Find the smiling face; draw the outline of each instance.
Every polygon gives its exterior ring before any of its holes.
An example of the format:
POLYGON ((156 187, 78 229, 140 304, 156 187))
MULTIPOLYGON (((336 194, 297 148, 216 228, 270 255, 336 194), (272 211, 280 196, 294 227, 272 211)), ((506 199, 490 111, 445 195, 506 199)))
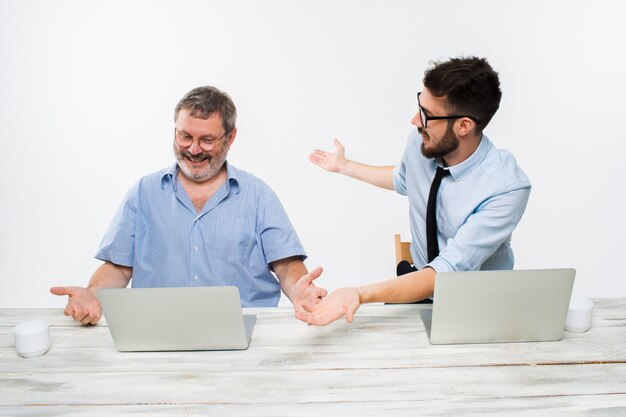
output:
POLYGON ((236 128, 228 134, 223 127, 222 118, 219 113, 212 113, 207 119, 193 118, 188 109, 181 109, 176 120, 176 131, 185 136, 194 138, 189 146, 181 146, 175 138, 173 145, 174 152, 180 170, 187 179, 198 183, 207 181, 215 177, 220 171, 224 165, 228 152, 236 134, 236 128), (204 144, 205 150, 201 146, 201 141, 208 142, 220 138, 208 148, 204 144))
MULTIPOLYGON (((459 145, 459 140, 454 131, 454 126, 455 120, 428 120, 426 129, 419 110, 410 122, 417 127, 417 128, 422 137, 422 141, 421 150, 423 155, 428 158, 442 158, 458 149, 459 145)), ((419 96, 419 104, 423 112, 428 116, 446 116, 448 113, 445 106, 445 97, 434 97, 426 87, 419 96)))

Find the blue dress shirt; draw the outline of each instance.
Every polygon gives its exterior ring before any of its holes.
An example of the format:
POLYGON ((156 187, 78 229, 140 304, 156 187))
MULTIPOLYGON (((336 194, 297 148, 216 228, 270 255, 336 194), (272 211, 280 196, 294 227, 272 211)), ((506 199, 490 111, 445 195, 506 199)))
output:
POLYGON ((512 233, 524 213, 530 193, 531 185, 526 175, 518 166, 514 158, 509 152, 497 149, 484 134, 476 151, 466 160, 449 168, 451 174, 443 179, 437 197, 437 220, 440 255, 427 265, 426 220, 426 210, 430 186, 438 165, 442 166, 441 161, 425 158, 421 151, 422 138, 415 129, 411 133, 401 162, 394 168, 393 177, 395 191, 409 198, 410 224, 412 236, 411 255, 417 269, 428 265, 438 272, 484 270, 513 269, 514 258, 510 243, 512 233))
POLYGON ((242 306, 276 306, 280 298, 280 285, 268 266, 271 262, 296 255, 304 260, 306 255, 297 235, 275 193, 263 182, 254 176, 227 163, 227 180, 198 214, 184 189, 177 181, 177 164, 144 177, 130 189, 105 234, 95 258, 132 268, 132 287, 185 287, 219 285, 233 285, 239 288, 242 306))

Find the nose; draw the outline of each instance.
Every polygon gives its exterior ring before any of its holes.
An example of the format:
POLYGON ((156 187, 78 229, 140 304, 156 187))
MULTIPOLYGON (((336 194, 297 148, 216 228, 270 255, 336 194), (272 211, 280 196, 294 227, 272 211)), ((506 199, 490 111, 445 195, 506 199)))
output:
POLYGON ((195 155, 199 154, 203 152, 203 150, 200 146, 198 140, 194 139, 190 146, 188 148, 188 152, 193 155, 195 155))
POLYGON ((411 124, 419 128, 423 128, 422 122, 421 120, 420 113, 419 110, 411 120, 411 124))

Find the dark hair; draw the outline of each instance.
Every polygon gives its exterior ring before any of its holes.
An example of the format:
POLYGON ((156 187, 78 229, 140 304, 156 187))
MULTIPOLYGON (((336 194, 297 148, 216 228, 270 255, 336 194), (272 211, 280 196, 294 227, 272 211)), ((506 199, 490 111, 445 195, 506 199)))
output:
POLYGON ((181 109, 189 110, 191 116, 195 118, 206 119, 212 114, 217 112, 222 118, 223 127, 226 132, 231 132, 236 126, 236 108, 232 100, 229 95, 212 86, 205 86, 195 88, 187 93, 178 103, 175 108, 175 122, 181 109))
POLYGON ((432 67, 426 70, 423 81, 424 87, 428 88, 431 94, 437 97, 446 97, 447 109, 451 114, 462 114, 472 116, 479 120, 476 131, 481 132, 487 125, 498 109, 502 95, 498 75, 489 64, 485 58, 471 57, 455 57, 447 61, 433 62, 432 67))

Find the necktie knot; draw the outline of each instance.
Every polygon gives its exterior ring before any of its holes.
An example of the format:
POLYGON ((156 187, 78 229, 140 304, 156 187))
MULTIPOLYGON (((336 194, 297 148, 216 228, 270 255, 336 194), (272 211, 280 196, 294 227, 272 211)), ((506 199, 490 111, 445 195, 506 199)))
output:
POLYGON ((445 169, 439 166, 437 166, 436 175, 435 174, 435 179, 440 178, 440 179, 450 175, 450 171, 449 169, 445 169))

